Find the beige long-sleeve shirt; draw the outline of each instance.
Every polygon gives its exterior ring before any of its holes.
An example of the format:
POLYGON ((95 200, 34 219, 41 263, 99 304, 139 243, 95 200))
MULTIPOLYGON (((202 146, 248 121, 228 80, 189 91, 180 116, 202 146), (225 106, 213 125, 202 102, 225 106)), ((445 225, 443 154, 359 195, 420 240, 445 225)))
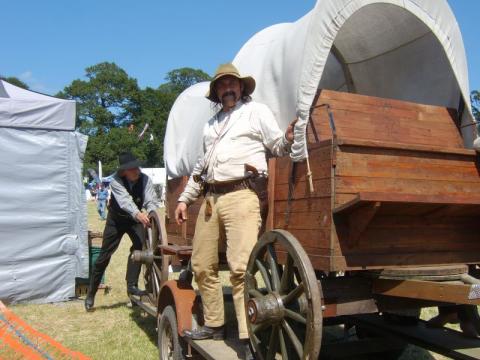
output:
POLYGON ((260 172, 267 172, 267 149, 275 156, 282 156, 288 153, 290 145, 278 125, 271 110, 265 105, 251 101, 246 103, 240 102, 229 112, 220 112, 209 120, 203 129, 203 147, 204 153, 197 162, 184 191, 180 196, 178 201, 189 204, 195 201, 200 195, 200 185, 193 180, 193 175, 200 175, 205 168, 204 175, 208 183, 225 182, 244 178, 248 175, 245 171, 245 164, 252 165, 260 172))

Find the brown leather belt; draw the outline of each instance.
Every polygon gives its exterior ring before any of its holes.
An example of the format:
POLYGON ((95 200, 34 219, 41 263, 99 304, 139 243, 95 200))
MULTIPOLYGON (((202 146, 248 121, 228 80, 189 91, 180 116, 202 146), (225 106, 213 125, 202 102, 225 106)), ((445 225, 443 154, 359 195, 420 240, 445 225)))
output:
POLYGON ((249 189, 250 187, 246 179, 242 179, 238 180, 231 181, 218 183, 207 183, 205 186, 205 193, 209 192, 213 194, 224 194, 245 189, 249 189))

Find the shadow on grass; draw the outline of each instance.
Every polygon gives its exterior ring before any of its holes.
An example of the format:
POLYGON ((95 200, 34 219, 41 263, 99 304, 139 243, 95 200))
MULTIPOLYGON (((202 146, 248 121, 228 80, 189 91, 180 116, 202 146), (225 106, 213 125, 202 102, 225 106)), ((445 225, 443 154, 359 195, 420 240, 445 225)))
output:
POLYGON ((94 310, 109 310, 118 308, 122 307, 126 307, 129 302, 119 302, 117 303, 108 305, 96 306, 95 305, 94 310))
POLYGON ((151 342, 157 347, 157 332, 156 325, 157 327, 156 318, 145 313, 139 306, 135 306, 131 308, 130 317, 138 326, 148 337, 151 342))

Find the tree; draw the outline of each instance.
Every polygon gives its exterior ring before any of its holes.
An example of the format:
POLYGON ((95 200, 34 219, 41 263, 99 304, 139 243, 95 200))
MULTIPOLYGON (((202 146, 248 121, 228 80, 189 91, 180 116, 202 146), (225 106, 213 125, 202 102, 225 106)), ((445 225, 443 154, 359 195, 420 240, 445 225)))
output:
POLYGON ((29 86, 27 84, 16 77, 6 77, 0 76, 0 79, 5 81, 11 84, 28 90, 29 88, 29 86))
POLYGON ((162 84, 159 88, 160 91, 169 92, 179 94, 188 87, 193 85, 199 82, 205 81, 209 81, 211 77, 200 69, 196 69, 186 67, 177 69, 171 71, 167 73, 165 80, 167 80, 167 84, 162 84))
POLYGON ((471 94, 471 98, 472 108, 473 114, 478 124, 479 122, 480 124, 480 92, 478 91, 472 91, 471 94))
POLYGON ((96 169, 99 159, 102 163, 103 173, 106 175, 113 173, 116 169, 118 165, 118 154, 127 150, 132 152, 141 162, 146 163, 146 149, 148 144, 144 142, 139 142, 137 136, 134 134, 129 133, 128 129, 124 127, 120 128, 113 128, 107 133, 102 133, 89 137, 86 154, 84 160, 84 169, 92 168, 96 169))
POLYGON ((138 110, 137 106, 139 90, 136 79, 130 78, 125 71, 113 63, 103 62, 85 69, 87 80, 75 80, 61 92, 56 96, 77 101, 78 106, 76 126, 78 130, 88 135, 95 135, 101 133, 108 133, 111 128, 122 126, 131 122, 138 110))
POLYGON ((84 80, 76 79, 61 92, 57 96, 77 101, 77 129, 85 134, 90 135, 84 161, 84 169, 96 168, 98 161, 102 161, 104 174, 111 174, 117 167, 118 154, 123 151, 130 150, 141 160, 146 167, 163 167, 163 141, 169 112, 176 98, 181 91, 197 82, 211 79, 208 75, 201 70, 188 68, 176 69, 169 72, 165 78, 166 82, 155 89, 150 87, 143 89, 139 88, 136 80, 132 78, 122 69, 113 63, 104 62, 87 68, 84 80), (140 133, 147 123, 148 128, 143 137, 139 137, 140 133))
POLYGON ((161 90, 148 87, 140 92, 139 104, 140 112, 136 122, 139 124, 139 129, 143 128, 145 124, 149 124, 149 130, 142 141, 148 144, 145 155, 146 155, 147 165, 151 167, 158 167, 163 166, 163 141, 169 113, 172 106, 177 96, 177 93, 169 92, 165 92, 161 90))

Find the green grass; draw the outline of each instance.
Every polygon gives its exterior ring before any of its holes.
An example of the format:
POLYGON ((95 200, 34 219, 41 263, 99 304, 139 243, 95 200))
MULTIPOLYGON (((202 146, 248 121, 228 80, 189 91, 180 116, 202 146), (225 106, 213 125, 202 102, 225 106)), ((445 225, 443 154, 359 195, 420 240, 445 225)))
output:
MULTIPOLYGON (((106 272, 106 284, 111 287, 111 291, 106 295, 101 291, 97 294, 95 304, 96 310, 92 313, 86 313, 83 306, 83 298, 64 303, 35 305, 20 305, 12 306, 12 310, 32 326, 38 330, 45 333, 69 348, 83 353, 94 359, 159 359, 156 344, 156 321, 153 317, 144 316, 138 308, 132 308, 128 306, 129 300, 126 293, 125 278, 126 262, 131 242, 125 235, 118 249, 113 256, 106 272)), ((412 360, 447 359, 447 358, 410 345, 401 360, 412 360)), ((100 221, 93 202, 88 203, 88 221, 90 230, 103 231, 104 222, 100 221)), ((431 308, 422 310, 422 318, 426 319, 430 318, 436 314, 436 309, 431 308)), ((223 283, 228 284, 228 274, 222 274, 223 283)))

